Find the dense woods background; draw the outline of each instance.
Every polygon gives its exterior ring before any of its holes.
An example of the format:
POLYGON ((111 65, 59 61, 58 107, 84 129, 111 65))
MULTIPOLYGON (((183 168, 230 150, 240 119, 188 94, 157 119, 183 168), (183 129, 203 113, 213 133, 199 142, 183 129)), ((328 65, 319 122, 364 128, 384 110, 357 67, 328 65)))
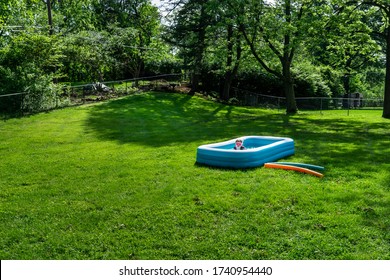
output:
POLYGON ((232 97, 232 88, 237 87, 241 89, 286 98, 286 112, 297 113, 296 97, 341 97, 349 93, 359 92, 366 98, 380 98, 384 100, 383 117, 390 118, 390 78, 385 78, 390 71, 390 34, 389 30, 390 0, 353 1, 337 0, 294 1, 290 0, 261 1, 255 0, 184 0, 161 1, 160 10, 147 0, 0 0, 0 111, 8 113, 19 112, 35 112, 59 106, 58 97, 62 94, 64 85, 84 84, 151 76, 159 74, 182 73, 189 77, 192 92, 214 92, 221 100, 229 101, 232 97))

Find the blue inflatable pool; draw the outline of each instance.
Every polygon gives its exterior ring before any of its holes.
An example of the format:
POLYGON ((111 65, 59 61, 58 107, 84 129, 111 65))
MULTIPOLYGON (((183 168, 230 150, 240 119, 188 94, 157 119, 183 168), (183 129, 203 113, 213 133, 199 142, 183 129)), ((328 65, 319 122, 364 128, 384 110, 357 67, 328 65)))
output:
POLYGON ((235 142, 236 139, 229 140, 224 142, 202 145, 197 148, 197 155, 196 159, 197 163, 213 166, 233 168, 247 168, 261 166, 265 163, 274 161, 294 154, 294 139, 289 138, 266 136, 245 136, 239 138, 243 140, 243 145, 248 149, 244 150, 234 150, 235 142))

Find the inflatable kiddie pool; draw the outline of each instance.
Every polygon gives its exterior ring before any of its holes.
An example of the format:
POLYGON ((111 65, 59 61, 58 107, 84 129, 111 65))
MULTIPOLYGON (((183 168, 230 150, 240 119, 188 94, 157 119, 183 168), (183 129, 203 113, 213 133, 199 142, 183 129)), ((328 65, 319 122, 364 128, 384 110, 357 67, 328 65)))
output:
POLYGON ((232 168, 247 168, 261 166, 265 163, 274 161, 294 154, 294 139, 289 138, 266 136, 246 136, 238 138, 243 140, 243 145, 248 149, 244 150, 234 150, 235 143, 235 139, 217 143, 202 145, 197 148, 197 155, 196 159, 197 163, 213 166, 232 168))

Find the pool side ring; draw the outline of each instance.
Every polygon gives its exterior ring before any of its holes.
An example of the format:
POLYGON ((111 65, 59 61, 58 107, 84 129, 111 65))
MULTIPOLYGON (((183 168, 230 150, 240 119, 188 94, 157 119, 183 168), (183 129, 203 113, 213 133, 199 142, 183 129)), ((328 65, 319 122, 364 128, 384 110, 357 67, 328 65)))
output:
POLYGON ((243 140, 243 144, 248 149, 244 150, 234 150, 235 142, 238 138, 226 141, 217 143, 202 145, 197 148, 197 155, 196 159, 197 163, 213 166, 231 168, 250 168, 264 165, 264 163, 277 160, 294 154, 295 150, 294 145, 294 140, 290 138, 267 136, 243 136, 245 137, 238 137, 243 140))

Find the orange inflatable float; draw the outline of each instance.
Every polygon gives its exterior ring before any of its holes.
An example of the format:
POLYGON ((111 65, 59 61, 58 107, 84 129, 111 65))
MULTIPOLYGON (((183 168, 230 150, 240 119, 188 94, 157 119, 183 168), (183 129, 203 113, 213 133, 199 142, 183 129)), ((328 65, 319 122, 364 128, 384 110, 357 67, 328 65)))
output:
POLYGON ((288 170, 292 170, 308 174, 316 176, 321 178, 324 176, 323 174, 306 168, 290 165, 286 165, 274 163, 266 163, 265 162, 264 167, 268 168, 272 168, 288 170))

